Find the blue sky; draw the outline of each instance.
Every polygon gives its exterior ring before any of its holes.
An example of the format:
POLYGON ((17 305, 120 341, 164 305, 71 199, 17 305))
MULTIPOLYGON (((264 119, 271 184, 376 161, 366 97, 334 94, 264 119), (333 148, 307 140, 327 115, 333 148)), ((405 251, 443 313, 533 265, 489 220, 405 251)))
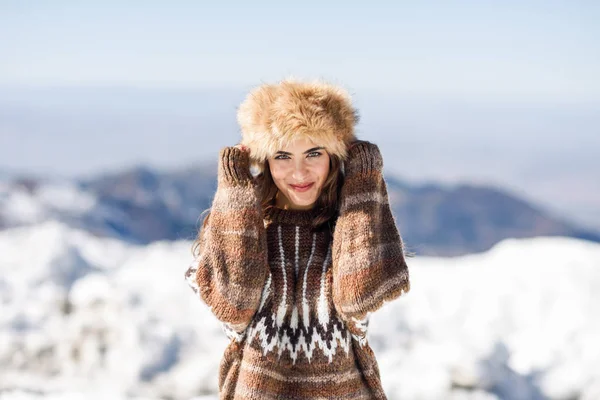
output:
POLYGON ((224 1, 211 3, 196 1, 7 1, 0 1, 0 84, 21 85, 104 85, 150 87, 232 87, 279 79, 291 74, 303 77, 320 77, 341 82, 352 89, 400 92, 416 96, 471 99, 578 102, 600 100, 600 3, 592 1, 518 1, 404 2, 331 2, 303 1, 289 5, 273 1, 224 1))

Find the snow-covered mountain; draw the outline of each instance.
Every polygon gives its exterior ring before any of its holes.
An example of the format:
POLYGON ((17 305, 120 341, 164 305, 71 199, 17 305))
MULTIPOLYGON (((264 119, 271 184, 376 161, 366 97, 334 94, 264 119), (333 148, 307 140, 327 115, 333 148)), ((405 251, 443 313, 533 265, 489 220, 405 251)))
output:
MULTIPOLYGON (((148 245, 137 245, 111 238, 101 238, 55 220, 5 230, 0 233, 0 400, 69 399, 163 399, 216 398, 217 368, 227 341, 216 319, 185 283, 184 273, 192 259, 189 241, 158 241, 148 245)), ((600 244, 562 237, 541 237, 533 239, 507 239, 486 252, 453 258, 417 257, 409 260, 412 288, 406 296, 387 304, 371 318, 369 339, 380 363, 383 384, 389 399, 573 399, 590 400, 600 398, 600 277, 600 244)))
MULTIPOLYGON (((141 167, 77 181, 71 180, 32 178, 16 178, 0 182, 0 229, 33 224, 51 220, 59 220, 72 227, 85 230, 99 236, 119 238, 131 243, 146 244, 159 240, 194 239, 204 211, 209 208, 216 188, 215 162, 177 171, 159 171, 141 167)), ((419 186, 408 184, 391 176, 386 176, 391 205, 406 245, 411 252, 421 255, 453 256, 488 250, 502 239, 513 237, 562 236, 580 238, 600 242, 600 233, 588 231, 549 214, 538 207, 498 188, 466 185, 447 187, 431 184, 419 186)))
POLYGON ((51 220, 59 220, 72 227, 85 230, 99 236, 118 238, 133 243, 147 243, 157 240, 191 239, 196 236, 199 215, 209 206, 216 187, 213 171, 208 168, 163 173, 146 168, 137 168, 112 175, 102 175, 90 180, 80 181, 65 179, 48 179, 33 177, 24 177, 0 181, 0 229, 33 224, 51 220))

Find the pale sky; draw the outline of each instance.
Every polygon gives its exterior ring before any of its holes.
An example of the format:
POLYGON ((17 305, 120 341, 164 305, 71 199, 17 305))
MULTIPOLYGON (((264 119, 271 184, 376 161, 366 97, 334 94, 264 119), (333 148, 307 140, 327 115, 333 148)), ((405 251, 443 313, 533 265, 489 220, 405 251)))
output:
POLYGON ((552 101, 599 101, 600 96, 600 4, 596 1, 467 1, 457 2, 427 1, 411 2, 389 1, 302 1, 291 5, 276 1, 224 1, 208 3, 200 1, 42 1, 0 0, 0 84, 21 85, 101 85, 159 87, 231 87, 278 79, 293 74, 303 77, 320 77, 338 81, 354 89, 388 90, 421 96, 552 101))

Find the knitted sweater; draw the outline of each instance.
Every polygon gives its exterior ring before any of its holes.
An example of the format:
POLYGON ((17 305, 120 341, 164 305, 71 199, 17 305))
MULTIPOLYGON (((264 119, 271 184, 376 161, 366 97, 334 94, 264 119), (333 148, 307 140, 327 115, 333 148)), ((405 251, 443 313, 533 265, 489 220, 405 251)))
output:
POLYGON ((303 211, 272 208, 263 213, 259 200, 256 184, 249 171, 248 155, 235 147, 224 148, 220 154, 217 190, 200 246, 200 255, 185 273, 187 282, 220 321, 230 341, 220 365, 219 386, 220 399, 386 399, 381 383, 377 361, 367 341, 368 316, 385 303, 409 291, 409 277, 401 239, 389 206, 380 153, 376 145, 364 141, 352 147, 345 165, 345 179, 341 193, 339 214, 333 235, 327 230, 315 230, 310 226, 315 210, 303 211))

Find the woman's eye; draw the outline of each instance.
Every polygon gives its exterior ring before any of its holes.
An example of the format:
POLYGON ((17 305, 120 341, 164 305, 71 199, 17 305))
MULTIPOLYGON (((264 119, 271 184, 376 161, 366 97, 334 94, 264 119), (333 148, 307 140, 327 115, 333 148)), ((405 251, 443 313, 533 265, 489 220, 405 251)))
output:
MULTIPOLYGON (((308 155, 306 156, 310 158, 314 157, 318 157, 322 155, 322 153, 317 151, 306 154, 308 155)), ((281 154, 279 155, 277 155, 273 158, 276 160, 290 159, 291 158, 287 155, 281 154)))

